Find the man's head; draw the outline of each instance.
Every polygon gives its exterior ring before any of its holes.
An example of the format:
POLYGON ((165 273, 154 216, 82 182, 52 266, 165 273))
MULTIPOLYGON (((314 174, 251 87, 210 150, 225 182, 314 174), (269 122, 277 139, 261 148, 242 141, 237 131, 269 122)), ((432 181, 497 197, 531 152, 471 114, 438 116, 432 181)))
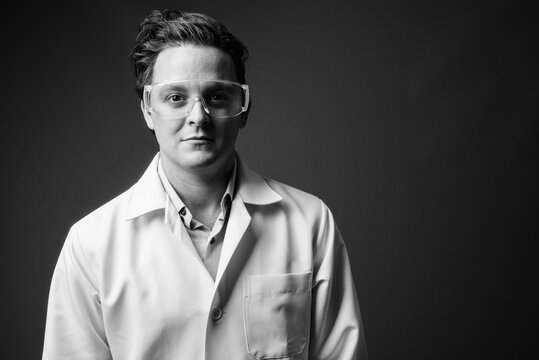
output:
POLYGON ((185 172, 200 171, 217 176, 221 172, 231 168, 234 160, 234 147, 239 130, 246 125, 249 101, 249 90, 245 83, 245 62, 248 50, 224 26, 206 15, 166 10, 162 12, 154 10, 141 22, 138 42, 131 55, 137 82, 137 91, 141 101, 141 108, 148 127, 155 133, 165 170, 185 172))
POLYGON ((160 52, 167 48, 182 45, 189 45, 213 47, 219 49, 230 56, 234 64, 237 80, 240 84, 245 84, 245 63, 248 57, 248 49, 223 25, 205 14, 181 12, 174 10, 152 10, 146 18, 140 23, 137 43, 131 54, 131 60, 136 78, 136 89, 138 96, 142 99, 144 86, 152 83, 153 67, 160 52))

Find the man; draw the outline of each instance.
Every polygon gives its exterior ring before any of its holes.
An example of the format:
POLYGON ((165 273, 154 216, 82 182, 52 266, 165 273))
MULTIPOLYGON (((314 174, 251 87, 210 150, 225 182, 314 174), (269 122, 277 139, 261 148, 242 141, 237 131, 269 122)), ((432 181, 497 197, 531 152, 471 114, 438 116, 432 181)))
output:
POLYGON ((132 57, 144 119, 157 138, 159 152, 142 177, 133 187, 76 223, 70 230, 54 272, 49 299, 43 358, 48 359, 316 359, 366 359, 364 336, 346 249, 329 210, 320 199, 276 181, 264 178, 249 169, 235 153, 234 146, 239 130, 246 125, 249 103, 249 87, 245 85, 244 64, 248 51, 225 27, 206 15, 173 11, 152 11, 142 22, 132 57))

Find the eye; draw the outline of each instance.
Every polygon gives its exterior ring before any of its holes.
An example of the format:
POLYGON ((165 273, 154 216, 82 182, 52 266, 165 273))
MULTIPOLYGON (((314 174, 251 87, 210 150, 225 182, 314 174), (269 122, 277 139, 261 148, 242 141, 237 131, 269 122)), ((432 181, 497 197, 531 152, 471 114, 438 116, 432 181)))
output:
POLYGON ((186 100, 188 99, 184 96, 180 94, 171 94, 166 97, 166 101, 172 103, 180 103, 188 101, 186 100))
POLYGON ((220 103, 227 102, 229 99, 228 95, 224 93, 214 93, 210 95, 209 100, 210 102, 215 103, 220 103))

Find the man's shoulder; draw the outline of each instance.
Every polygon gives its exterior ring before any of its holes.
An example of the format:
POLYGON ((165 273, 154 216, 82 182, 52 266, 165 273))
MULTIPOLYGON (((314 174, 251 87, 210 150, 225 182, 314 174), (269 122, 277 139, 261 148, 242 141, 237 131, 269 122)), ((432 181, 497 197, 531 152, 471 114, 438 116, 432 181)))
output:
POLYGON ((296 187, 268 177, 263 177, 264 180, 273 191, 279 195, 282 199, 276 203, 288 216, 298 219, 295 215, 298 215, 309 223, 318 223, 328 216, 332 217, 331 211, 323 200, 316 195, 296 187))
POLYGON ((99 226, 102 227, 112 221, 116 221, 125 219, 128 213, 129 205, 134 187, 134 185, 118 195, 95 209, 74 223, 74 227, 82 228, 99 226))
MULTIPOLYGON (((271 178, 263 177, 264 180, 273 191, 281 197, 281 200, 274 203, 275 207, 271 207, 267 209, 270 214, 280 213, 284 215, 288 221, 298 228, 306 227, 317 232, 334 225, 334 220, 332 212, 324 201, 318 196, 296 187, 271 178)), ((265 211, 263 206, 259 211, 265 211)))
POLYGON ((322 201, 318 196, 296 187, 268 177, 263 177, 267 184, 278 194, 282 197, 285 202, 291 202, 299 204, 297 205, 310 206, 314 206, 319 205, 322 201))
POLYGON ((111 200, 100 206, 77 222, 74 226, 84 226, 88 227, 93 231, 92 227, 98 226, 102 228, 125 222, 125 221, 163 207, 164 192, 161 183, 157 174, 157 164, 158 158, 156 155, 150 164, 135 184, 111 200))
POLYGON ((244 202, 248 204, 263 205, 273 204, 278 208, 285 212, 289 216, 293 216, 299 214, 307 219, 315 220, 325 216, 325 213, 329 210, 324 202, 317 196, 302 189, 285 183, 263 175, 257 171, 249 168, 243 160, 239 157, 240 181, 240 192, 244 202))

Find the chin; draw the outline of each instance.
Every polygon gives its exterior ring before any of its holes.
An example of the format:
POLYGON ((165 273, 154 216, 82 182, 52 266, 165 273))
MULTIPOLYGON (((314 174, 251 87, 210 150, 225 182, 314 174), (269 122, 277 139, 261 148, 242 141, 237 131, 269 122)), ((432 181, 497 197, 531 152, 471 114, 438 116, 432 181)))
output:
POLYGON ((204 169, 212 166, 219 162, 220 157, 215 154, 209 153, 202 153, 200 154, 193 154, 193 156, 183 157, 178 162, 181 167, 193 169, 204 169))

